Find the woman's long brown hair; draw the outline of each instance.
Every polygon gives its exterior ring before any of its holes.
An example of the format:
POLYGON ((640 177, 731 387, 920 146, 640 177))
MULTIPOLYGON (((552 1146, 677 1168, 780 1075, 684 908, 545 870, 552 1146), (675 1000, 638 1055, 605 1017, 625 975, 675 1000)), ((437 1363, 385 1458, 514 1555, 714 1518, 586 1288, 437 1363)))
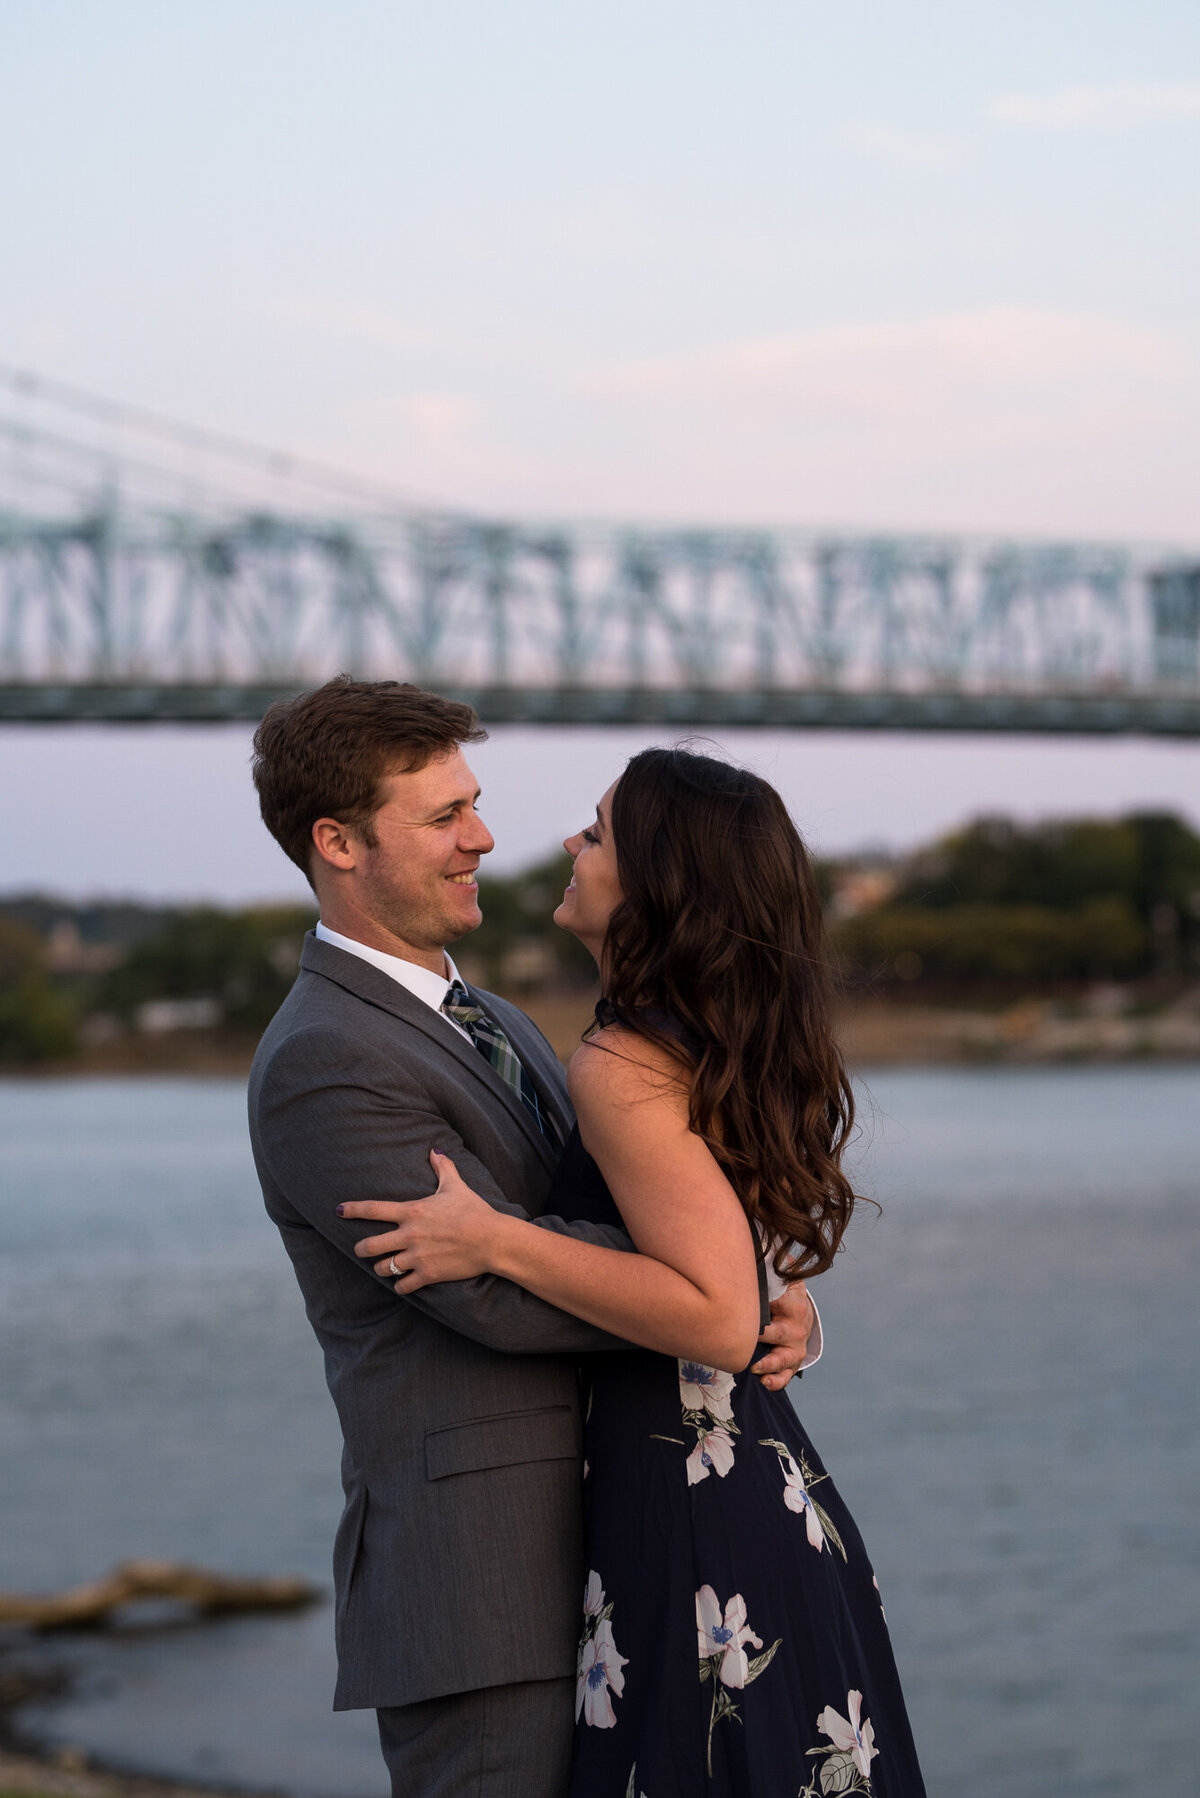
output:
POLYGON ((602 967, 605 994, 619 1021, 667 1049, 684 1067, 690 1082, 690 1125, 712 1151, 767 1243, 775 1245, 774 1266, 785 1279, 818 1274, 829 1267, 855 1205, 855 1194, 839 1163, 855 1116, 851 1087, 832 1032, 830 977, 824 953, 821 905, 805 848, 779 796, 767 782, 749 772, 688 750, 655 748, 633 757, 614 788, 611 823, 623 898, 609 921, 602 967))

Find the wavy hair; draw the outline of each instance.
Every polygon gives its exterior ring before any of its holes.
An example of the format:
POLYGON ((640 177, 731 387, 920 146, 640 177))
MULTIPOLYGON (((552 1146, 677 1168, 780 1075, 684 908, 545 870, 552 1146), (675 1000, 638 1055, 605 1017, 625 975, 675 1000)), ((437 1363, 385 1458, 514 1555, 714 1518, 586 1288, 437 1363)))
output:
POLYGON ((855 1115, 851 1087, 832 1032, 832 984, 824 952, 821 905, 807 853, 780 797, 767 782, 747 771, 690 750, 653 748, 633 757, 615 787, 610 818, 623 897, 610 918, 601 965, 605 995, 617 1020, 672 1053, 690 1081, 690 1125, 713 1153, 767 1245, 775 1244, 774 1267, 787 1280, 829 1268, 857 1199, 840 1163, 855 1115))

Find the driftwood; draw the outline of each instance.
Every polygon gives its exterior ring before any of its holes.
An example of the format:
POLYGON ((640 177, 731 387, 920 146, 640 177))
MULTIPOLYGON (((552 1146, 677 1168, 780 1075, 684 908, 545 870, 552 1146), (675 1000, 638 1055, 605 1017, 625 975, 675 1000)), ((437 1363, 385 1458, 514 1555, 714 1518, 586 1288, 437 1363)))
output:
POLYGON ((121 1563, 103 1578, 55 1594, 32 1596, 0 1593, 0 1624, 21 1625, 37 1630, 101 1627, 126 1604, 148 1600, 173 1600, 192 1606, 199 1615, 209 1616, 233 1612, 297 1608, 312 1602, 318 1593, 307 1581, 292 1577, 243 1578, 229 1577, 173 1561, 137 1560, 121 1563))

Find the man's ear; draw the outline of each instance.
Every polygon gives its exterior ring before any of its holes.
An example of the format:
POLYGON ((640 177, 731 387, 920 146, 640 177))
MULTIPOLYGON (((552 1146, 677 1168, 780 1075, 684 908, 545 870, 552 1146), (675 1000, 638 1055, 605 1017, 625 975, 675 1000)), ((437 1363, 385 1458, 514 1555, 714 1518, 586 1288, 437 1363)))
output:
POLYGON ((311 831, 312 840, 316 854, 324 864, 340 871, 348 871, 356 865, 356 849, 351 837, 345 826, 333 818, 323 817, 314 822, 311 831))

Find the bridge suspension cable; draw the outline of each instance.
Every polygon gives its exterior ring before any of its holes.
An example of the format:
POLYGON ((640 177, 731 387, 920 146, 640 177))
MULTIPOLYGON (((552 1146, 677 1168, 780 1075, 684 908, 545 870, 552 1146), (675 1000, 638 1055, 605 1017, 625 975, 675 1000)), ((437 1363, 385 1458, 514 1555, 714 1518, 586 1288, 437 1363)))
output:
POLYGON ((0 720, 254 719, 271 699, 347 670, 361 677, 410 679, 470 699, 490 722, 1071 731, 1200 735, 1200 556, 1160 546, 1032 543, 988 538, 502 522, 427 506, 313 464, 0 369, 14 406, 0 417, 0 720))

